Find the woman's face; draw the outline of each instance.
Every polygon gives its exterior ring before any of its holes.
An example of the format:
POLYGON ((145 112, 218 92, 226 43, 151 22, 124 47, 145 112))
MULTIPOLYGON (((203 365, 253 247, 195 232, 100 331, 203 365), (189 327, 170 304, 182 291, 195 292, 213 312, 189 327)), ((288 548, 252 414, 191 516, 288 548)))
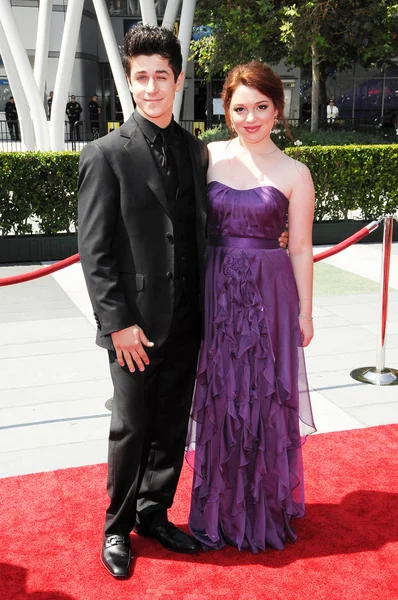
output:
POLYGON ((274 125, 275 119, 278 113, 271 99, 267 96, 255 88, 248 87, 244 85, 240 85, 232 95, 230 107, 230 114, 232 123, 236 132, 240 138, 249 143, 259 143, 268 137, 274 125))

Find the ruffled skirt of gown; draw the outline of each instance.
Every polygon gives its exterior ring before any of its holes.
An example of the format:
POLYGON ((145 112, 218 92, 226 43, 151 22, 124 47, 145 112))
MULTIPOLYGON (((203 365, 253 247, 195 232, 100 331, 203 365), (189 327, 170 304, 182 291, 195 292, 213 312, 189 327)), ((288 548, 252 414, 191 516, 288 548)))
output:
POLYGON ((303 469, 301 448, 305 434, 315 431, 310 403, 298 317, 298 296, 290 260, 282 249, 257 251, 213 247, 208 249, 206 276, 205 338, 201 348, 188 443, 187 459, 194 471, 189 527, 195 538, 200 541, 204 549, 220 549, 227 543, 240 549, 249 548, 254 554, 268 546, 281 550, 287 537, 293 541, 297 538, 289 522, 304 515, 303 469))

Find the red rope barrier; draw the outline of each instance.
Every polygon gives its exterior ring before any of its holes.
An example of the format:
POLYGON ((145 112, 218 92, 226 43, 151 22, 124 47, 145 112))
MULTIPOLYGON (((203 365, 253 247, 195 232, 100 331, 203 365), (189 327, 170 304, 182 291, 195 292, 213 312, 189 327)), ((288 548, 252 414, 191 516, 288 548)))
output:
MULTIPOLYGON (((50 274, 76 263, 80 261, 79 254, 75 254, 65 259, 48 266, 26 273, 4 278, 0 278, 0 287, 21 283, 36 279, 50 274)), ((379 221, 374 221, 357 232, 345 240, 329 249, 314 256, 314 264, 343 250, 361 239, 370 233, 379 226, 379 221)))
POLYGON ((313 259, 314 263, 318 262, 326 258, 334 255, 345 249, 369 234, 379 226, 379 221, 373 221, 345 240, 335 245, 329 249, 320 253, 316 254, 313 259))
POLYGON ((48 266, 42 267, 34 271, 29 272, 13 276, 2 278, 0 278, 0 286, 6 286, 25 282, 39 278, 48 275, 80 261, 79 254, 74 254, 74 255, 48 266))

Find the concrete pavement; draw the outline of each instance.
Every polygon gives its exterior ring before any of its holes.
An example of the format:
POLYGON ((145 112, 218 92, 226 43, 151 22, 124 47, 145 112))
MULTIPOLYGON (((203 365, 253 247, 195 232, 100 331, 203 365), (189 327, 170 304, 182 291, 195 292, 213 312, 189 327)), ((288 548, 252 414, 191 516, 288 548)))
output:
MULTIPOLYGON (((50 276, 27 283, 0 289, 0 477, 105 462, 110 414, 103 404, 112 394, 106 352, 94 346, 95 326, 79 263, 50 276)), ((380 388, 357 382, 350 378, 350 371, 358 367, 375 365, 379 311, 378 285, 381 265, 381 244, 354 246, 316 266, 315 306, 314 315, 316 335, 306 354, 312 401, 318 432, 336 431, 398 422, 398 386, 380 388)), ((398 244, 394 244, 391 265, 391 282, 386 365, 398 369, 398 244)), ((0 266, 0 277, 32 270, 35 266, 0 266)), ((325 249, 317 246, 315 253, 325 249)))

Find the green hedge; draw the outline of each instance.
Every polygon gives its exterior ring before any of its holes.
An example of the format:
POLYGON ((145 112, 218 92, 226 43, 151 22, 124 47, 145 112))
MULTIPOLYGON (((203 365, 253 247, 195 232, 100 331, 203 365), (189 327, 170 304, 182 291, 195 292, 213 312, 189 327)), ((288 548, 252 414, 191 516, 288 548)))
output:
POLYGON ((296 158, 308 166, 313 176, 316 196, 315 221, 346 219, 349 211, 361 210, 364 219, 372 219, 385 214, 395 213, 398 209, 398 145, 353 146, 328 146, 289 148, 284 151, 290 156, 296 158))
MULTIPOLYGON (((394 129, 385 129, 362 131, 336 129, 322 130, 311 132, 309 124, 301 124, 297 126, 290 126, 290 130, 293 140, 287 136, 285 131, 282 125, 278 125, 271 133, 271 138, 278 147, 284 150, 289 147, 294 147, 295 143, 301 146, 332 146, 355 145, 373 145, 398 143, 398 137, 394 129)), ((225 140, 230 139, 230 132, 224 124, 206 130, 200 135, 201 139, 207 143, 214 141, 225 140)))
POLYGON ((74 152, 50 152, 46 153, 34 152, 0 152, 0 231, 3 235, 8 233, 23 234, 35 232, 46 234, 75 231, 77 219, 77 200, 78 154, 74 152))
MULTIPOLYGON (((346 219, 349 211, 361 210, 364 218, 369 219, 398 211, 398 145, 379 145, 375 146, 339 146, 297 147, 285 149, 286 153, 305 163, 312 173, 316 191, 315 220, 339 220, 346 219)), ((46 234, 75 231, 77 217, 77 201, 78 153, 67 152, 55 153, 0 153, 0 234, 14 233, 19 234, 36 232, 46 234)))

